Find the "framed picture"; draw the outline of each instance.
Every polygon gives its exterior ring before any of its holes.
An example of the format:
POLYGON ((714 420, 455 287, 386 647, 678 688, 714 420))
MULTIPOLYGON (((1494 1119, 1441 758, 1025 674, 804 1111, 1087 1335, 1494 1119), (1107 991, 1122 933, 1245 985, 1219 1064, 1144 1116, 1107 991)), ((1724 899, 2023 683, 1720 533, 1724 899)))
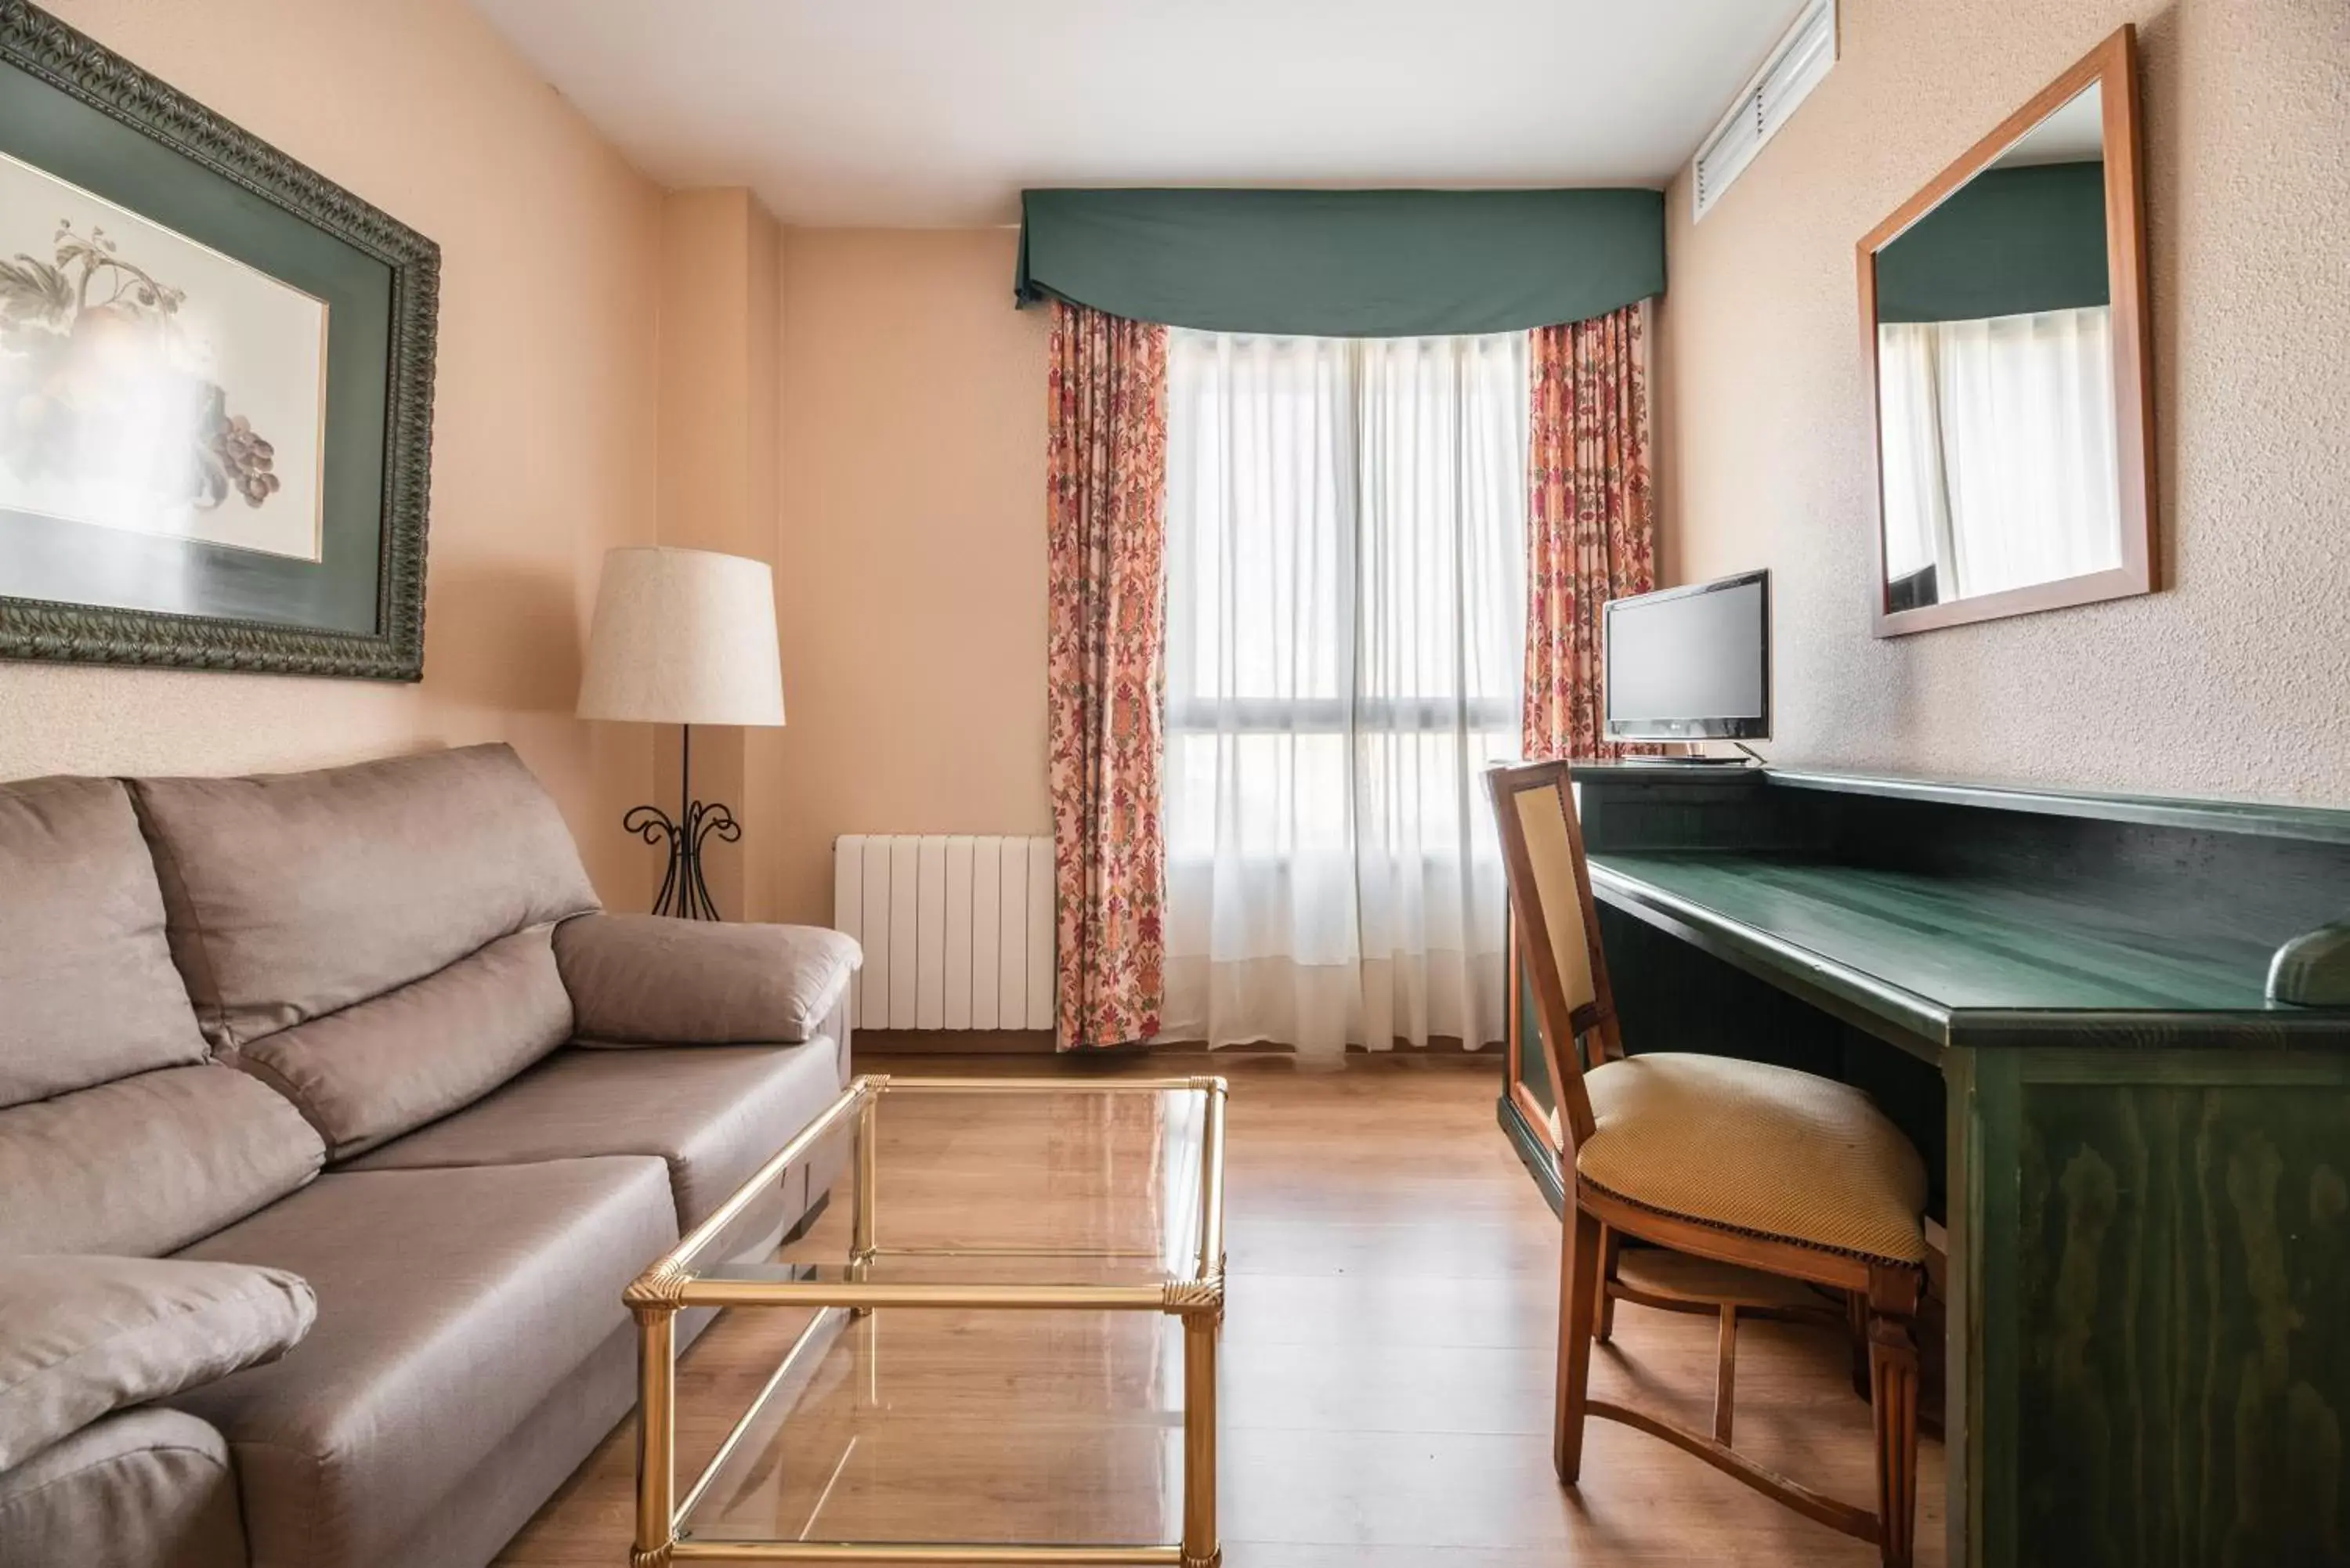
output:
POLYGON ((28 4, 0 0, 0 657, 409 680, 421 676, 425 545, 439 252, 432 242, 28 4))

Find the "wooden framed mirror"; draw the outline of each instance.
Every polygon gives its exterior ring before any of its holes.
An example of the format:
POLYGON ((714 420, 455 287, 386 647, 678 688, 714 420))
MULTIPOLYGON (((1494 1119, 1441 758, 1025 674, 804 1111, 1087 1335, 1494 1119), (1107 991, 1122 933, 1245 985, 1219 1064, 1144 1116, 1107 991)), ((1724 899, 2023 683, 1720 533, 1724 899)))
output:
POLYGON ((1876 635, 1885 637, 2148 593, 2159 582, 2152 458, 2151 366, 2135 29, 2124 26, 2010 117, 1863 239, 1856 249, 1860 310, 1874 420, 1877 512, 1876 635))

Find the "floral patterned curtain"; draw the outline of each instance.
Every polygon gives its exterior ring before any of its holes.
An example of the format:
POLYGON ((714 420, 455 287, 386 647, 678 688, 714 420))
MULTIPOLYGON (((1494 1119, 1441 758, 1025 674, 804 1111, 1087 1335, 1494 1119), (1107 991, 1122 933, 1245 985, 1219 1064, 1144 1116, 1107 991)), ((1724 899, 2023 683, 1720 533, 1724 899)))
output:
POLYGON ((1055 820, 1058 1047, 1067 1049, 1147 1040, 1159 1032, 1164 981, 1165 856, 1161 824, 1162 700, 1165 629, 1166 329, 1056 300, 1050 344, 1048 469, 1049 777, 1055 820))
POLYGON ((1528 610, 1522 742, 1526 757, 1611 758, 1636 749, 1604 741, 1602 607, 1608 599, 1648 592, 1655 587, 1655 532, 1651 503, 1644 304, 1635 304, 1589 320, 1535 329, 1532 334, 1528 535, 1528 610))

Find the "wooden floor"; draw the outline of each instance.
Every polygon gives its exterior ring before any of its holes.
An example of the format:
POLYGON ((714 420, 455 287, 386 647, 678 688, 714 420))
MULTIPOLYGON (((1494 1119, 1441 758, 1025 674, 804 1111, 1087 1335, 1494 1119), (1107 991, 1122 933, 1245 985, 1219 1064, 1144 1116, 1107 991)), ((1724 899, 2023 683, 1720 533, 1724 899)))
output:
MULTIPOLYGON (((1607 1422, 1591 1423, 1579 1492, 1558 1486, 1547 1457, 1558 1227, 1494 1125, 1495 1065, 1457 1058, 1377 1057, 1336 1072, 1306 1072, 1280 1058, 1218 1056, 1212 1068, 1232 1079, 1221 1480, 1224 1562, 1232 1568, 1525 1568, 1536 1563, 1870 1565, 1875 1551, 1801 1519, 1656 1440, 1607 1422)), ((1737 1440, 1762 1460, 1863 1505, 1872 1504, 1867 1409, 1851 1391, 1846 1347, 1817 1331, 1760 1323, 1741 1333, 1737 1440)), ((1615 1344, 1594 1354, 1593 1395, 1648 1405, 1701 1427, 1709 1420, 1716 1344, 1710 1321, 1619 1306, 1615 1344)), ((517 1568, 608 1568, 626 1562, 632 1493, 630 1432, 624 1425, 498 1559, 517 1568)), ((679 1378, 681 1419, 681 1464, 694 1467, 775 1363, 775 1334, 755 1322, 720 1321, 684 1357, 679 1378)), ((1929 1437, 1921 1459, 1920 1563, 1942 1563, 1942 1451, 1929 1437)), ((1118 1528, 1151 1498, 1092 1495, 1082 1486, 1052 1500, 1054 1520, 1118 1528)), ((909 1073, 1066 1072, 1051 1060, 859 1060, 859 1069, 909 1073)), ((1159 1058, 1106 1070, 1180 1074, 1200 1064, 1159 1058)), ((964 1520, 964 1538, 994 1539, 1003 1521, 964 1520)), ((966 1433, 937 1462, 971 1463, 966 1433)), ((999 1417, 1007 1434, 1020 1422, 1016 1399, 999 1417)))

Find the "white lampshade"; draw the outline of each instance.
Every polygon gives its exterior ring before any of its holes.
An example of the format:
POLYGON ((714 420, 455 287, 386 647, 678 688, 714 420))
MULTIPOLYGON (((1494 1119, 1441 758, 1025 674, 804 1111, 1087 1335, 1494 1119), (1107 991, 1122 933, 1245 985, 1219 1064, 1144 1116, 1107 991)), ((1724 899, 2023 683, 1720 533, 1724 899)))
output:
POLYGON ((701 725, 781 726, 785 720, 771 568, 762 561, 712 552, 669 547, 622 547, 607 552, 577 711, 582 718, 701 725))

